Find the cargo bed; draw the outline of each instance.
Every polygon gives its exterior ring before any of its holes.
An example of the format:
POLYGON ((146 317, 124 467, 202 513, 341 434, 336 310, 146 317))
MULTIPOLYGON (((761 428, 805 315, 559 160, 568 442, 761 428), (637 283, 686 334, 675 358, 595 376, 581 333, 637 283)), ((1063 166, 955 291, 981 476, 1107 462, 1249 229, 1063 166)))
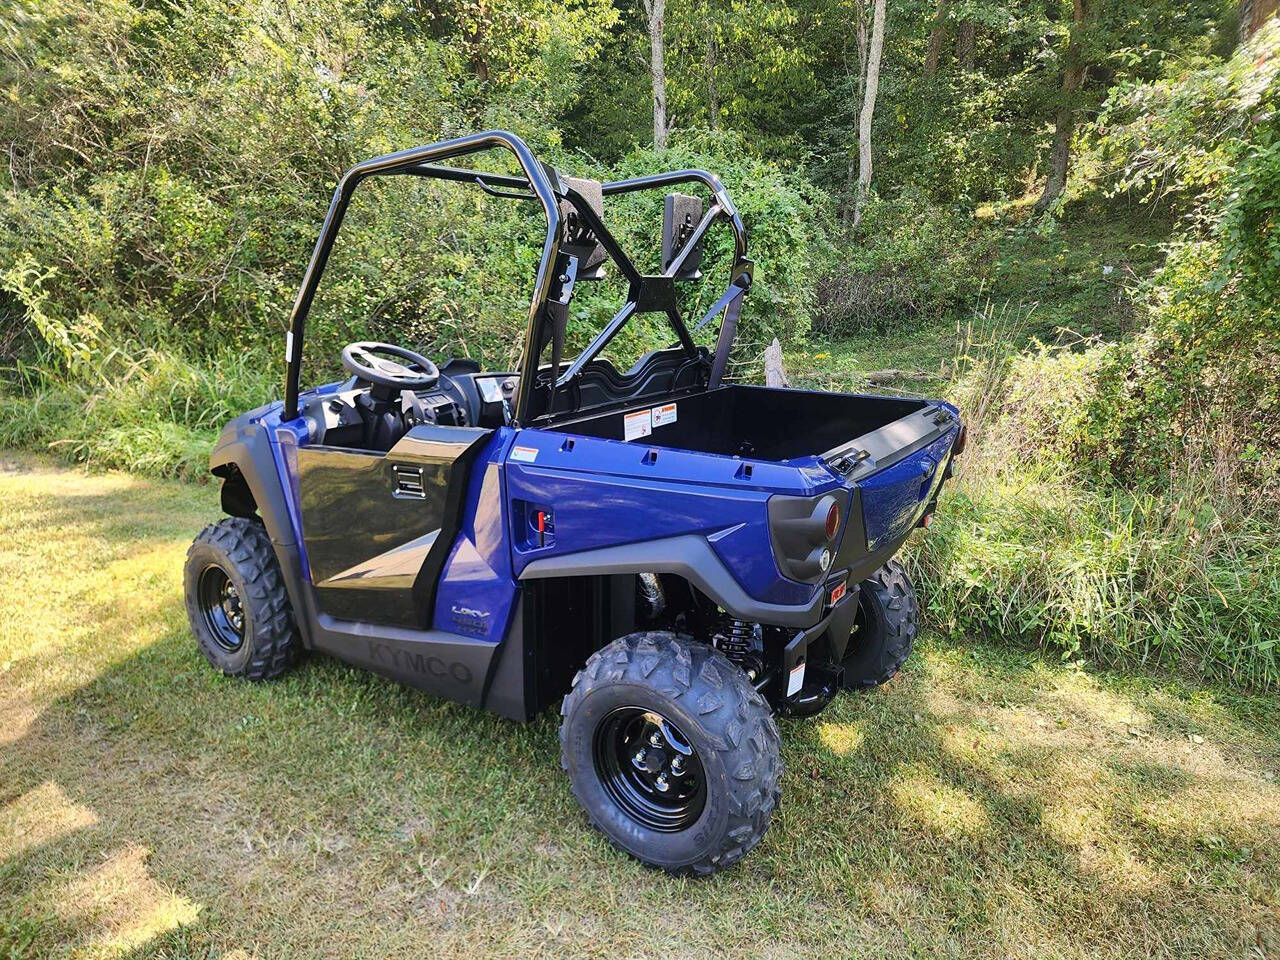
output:
MULTIPOLYGON (((878 448, 870 454, 880 460, 890 450, 873 442, 877 432, 937 407, 921 398, 850 394, 837 394, 732 385, 687 396, 655 407, 598 414, 556 425, 557 432, 615 440, 632 440, 654 446, 771 461, 784 461, 816 455, 835 461, 851 445, 862 450, 861 439, 878 448), (647 433, 643 433, 643 413, 651 409, 647 433), (633 420, 628 430, 628 417, 641 416, 640 424, 633 420)), ((908 445, 918 431, 912 430, 910 438, 899 429, 897 438, 883 438, 891 444, 908 445)))

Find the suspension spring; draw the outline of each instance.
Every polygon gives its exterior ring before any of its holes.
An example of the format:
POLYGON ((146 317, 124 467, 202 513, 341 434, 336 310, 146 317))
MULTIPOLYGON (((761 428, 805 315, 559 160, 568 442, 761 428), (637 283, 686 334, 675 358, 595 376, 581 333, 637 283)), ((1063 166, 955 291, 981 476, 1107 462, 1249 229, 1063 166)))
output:
POLYGON ((730 628, 727 635, 722 634, 717 636, 719 649, 731 660, 736 663, 741 664, 752 651, 752 644, 754 629, 753 624, 742 620, 735 619, 730 622, 730 628))

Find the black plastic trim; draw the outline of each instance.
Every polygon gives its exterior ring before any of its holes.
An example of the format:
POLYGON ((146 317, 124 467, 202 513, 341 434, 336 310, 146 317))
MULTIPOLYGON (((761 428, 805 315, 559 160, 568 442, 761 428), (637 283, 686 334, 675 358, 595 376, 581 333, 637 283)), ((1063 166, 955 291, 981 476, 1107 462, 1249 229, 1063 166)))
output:
POLYGON ((560 577, 650 572, 676 574, 686 579, 732 616, 739 619, 773 625, 806 628, 819 621, 825 596, 822 590, 815 590, 813 599, 805 605, 785 605, 762 602, 751 597, 732 576, 706 540, 698 535, 683 535, 638 543, 571 553, 537 560, 529 564, 520 575, 521 580, 560 577))
POLYGON ((274 548, 291 605, 299 615, 297 619, 304 647, 311 648, 313 637, 306 618, 300 614, 309 609, 307 592, 309 588, 302 575, 300 554, 289 515, 282 483, 266 428, 256 421, 269 409, 263 406, 231 420, 223 429, 210 454, 210 472, 226 481, 236 469, 253 498, 260 517, 274 548))
POLYGON ((850 441, 821 455, 821 459, 834 465, 844 461, 853 463, 851 468, 844 472, 847 478, 854 481, 897 463, 911 454, 933 442, 957 425, 958 421, 946 408, 939 405, 930 405, 850 441))
POLYGON ((477 707, 481 705, 484 687, 497 644, 438 630, 422 630, 341 620, 320 613, 313 621, 314 647, 345 661, 450 700, 477 707))

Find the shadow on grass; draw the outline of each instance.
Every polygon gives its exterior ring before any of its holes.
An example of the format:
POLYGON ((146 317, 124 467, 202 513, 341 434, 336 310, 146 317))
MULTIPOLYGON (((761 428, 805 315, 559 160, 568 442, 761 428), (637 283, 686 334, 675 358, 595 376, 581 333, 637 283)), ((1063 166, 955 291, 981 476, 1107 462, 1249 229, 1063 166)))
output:
POLYGON ((82 679, 50 699, 33 698, 26 724, 8 730, 0 765, 0 944, 20 956, 208 957, 242 949, 247 956, 817 956, 1265 956, 1276 950, 1280 790, 1265 776, 1280 747, 1210 694, 1085 676, 996 648, 926 645, 903 676, 883 690, 841 698, 816 720, 784 723, 785 797, 770 834, 742 865, 705 883, 677 880, 644 870, 608 847, 586 824, 559 772, 553 711, 524 727, 440 701, 316 656, 279 682, 258 686, 220 678, 202 662, 184 624, 178 578, 155 573, 180 562, 213 497, 146 485, 141 492, 85 494, 78 479, 63 493, 52 491, 22 521, 48 531, 54 553, 68 529, 91 543, 61 573, 77 580, 67 646, 20 661, 0 677, 4 698, 30 697, 37 673, 80 670, 82 679), (122 582, 112 573, 156 554, 122 582))

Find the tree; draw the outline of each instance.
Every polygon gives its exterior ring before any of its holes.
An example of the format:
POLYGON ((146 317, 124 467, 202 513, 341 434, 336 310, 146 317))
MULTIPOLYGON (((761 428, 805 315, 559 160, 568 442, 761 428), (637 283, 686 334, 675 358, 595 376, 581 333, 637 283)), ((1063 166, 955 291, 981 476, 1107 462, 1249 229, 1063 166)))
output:
POLYGON ((1087 67, 1081 54, 1081 32, 1085 29, 1087 15, 1086 0, 1073 0, 1073 13, 1063 68, 1062 91, 1054 122, 1054 135, 1050 156, 1050 168, 1044 189, 1034 207, 1036 213, 1043 212, 1059 198, 1065 188, 1069 169, 1071 141, 1074 131, 1078 94, 1085 78, 1087 67))
POLYGON ((872 123, 878 91, 880 70, 884 39, 885 0, 874 0, 874 9, 870 43, 867 60, 865 84, 861 112, 859 118, 859 160, 858 183, 854 206, 853 225, 858 226, 870 187, 872 172, 872 160, 871 141, 872 123))
POLYGON ((957 32, 956 49, 956 57, 959 68, 964 71, 973 70, 976 41, 976 24, 971 20, 960 21, 957 32))
POLYGON ((653 141, 655 149, 663 150, 667 146, 669 131, 667 120, 667 98, 664 41, 663 32, 665 13, 665 0, 642 0, 647 20, 647 26, 650 44, 650 69, 652 84, 653 116, 653 141))
POLYGON ((928 38, 924 70, 925 76, 932 76, 938 68, 945 38, 948 7, 948 0, 938 0, 932 22, 928 38))

